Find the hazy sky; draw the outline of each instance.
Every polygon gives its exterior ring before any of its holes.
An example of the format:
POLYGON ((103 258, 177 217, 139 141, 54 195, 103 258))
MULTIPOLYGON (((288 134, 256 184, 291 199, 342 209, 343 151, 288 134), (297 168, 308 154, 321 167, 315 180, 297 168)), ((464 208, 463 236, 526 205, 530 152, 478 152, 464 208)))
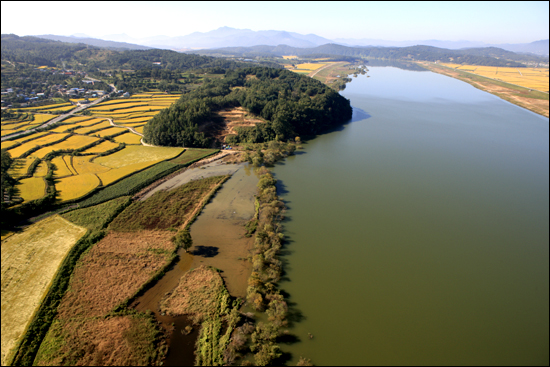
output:
POLYGON ((326 38, 366 38, 396 41, 437 39, 454 41, 463 40, 491 43, 524 43, 549 38, 549 2, 541 2, 158 2, 33 2, 1 1, 1 34, 12 33, 20 36, 45 34, 68 35, 83 33, 92 37, 123 33, 136 38, 161 35, 170 36, 181 36, 196 32, 206 32, 224 26, 243 29, 262 30, 283 30, 305 34, 313 33, 326 38))

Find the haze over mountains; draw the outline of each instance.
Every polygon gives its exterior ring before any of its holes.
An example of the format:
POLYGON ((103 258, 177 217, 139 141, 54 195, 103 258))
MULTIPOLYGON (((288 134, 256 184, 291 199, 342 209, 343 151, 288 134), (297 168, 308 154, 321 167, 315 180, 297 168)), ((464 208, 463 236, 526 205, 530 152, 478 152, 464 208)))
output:
MULTIPOLYGON (((293 32, 269 30, 265 31, 255 31, 248 29, 239 29, 227 27, 222 27, 208 32, 196 32, 183 36, 172 37, 159 35, 145 38, 134 38, 124 34, 115 34, 105 35, 101 39, 105 41, 114 41, 114 44, 102 46, 135 49, 139 49, 139 46, 143 46, 181 51, 193 49, 207 49, 227 47, 248 47, 260 45, 266 45, 270 46, 285 45, 302 48, 310 48, 332 43, 348 46, 356 46, 363 47, 367 46, 404 47, 418 45, 424 45, 450 49, 455 49, 479 47, 498 47, 509 51, 549 56, 549 39, 529 43, 515 44, 487 44, 480 42, 462 41, 426 40, 390 41, 367 38, 356 39, 346 38, 340 38, 332 40, 312 34, 303 35, 293 32)), ((76 34, 70 37, 63 37, 62 42, 80 42, 91 44, 93 39, 83 34, 76 34)), ((52 35, 37 36, 54 40, 52 35)))

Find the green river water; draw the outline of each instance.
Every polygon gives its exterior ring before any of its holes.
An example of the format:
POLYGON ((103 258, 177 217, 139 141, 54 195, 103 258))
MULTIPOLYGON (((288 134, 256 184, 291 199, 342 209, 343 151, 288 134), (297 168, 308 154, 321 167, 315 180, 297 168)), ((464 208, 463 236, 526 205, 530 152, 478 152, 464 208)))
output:
POLYGON ((279 193, 289 208, 284 230, 289 240, 283 257, 286 273, 281 288, 288 293, 294 320, 291 330, 300 340, 281 347, 292 355, 292 364, 302 355, 317 365, 450 365, 463 364, 549 365, 549 120, 454 79, 429 72, 416 72, 387 67, 371 67, 368 75, 355 78, 342 93, 354 106, 354 119, 343 128, 308 141, 302 154, 291 157, 275 167, 274 172, 279 182, 279 193))

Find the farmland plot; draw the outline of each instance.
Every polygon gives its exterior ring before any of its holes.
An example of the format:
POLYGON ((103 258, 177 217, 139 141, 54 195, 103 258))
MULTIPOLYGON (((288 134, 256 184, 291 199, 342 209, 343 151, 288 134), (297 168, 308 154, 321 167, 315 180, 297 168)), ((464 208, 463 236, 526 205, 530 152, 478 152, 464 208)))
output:
POLYGON ((95 174, 88 173, 84 174, 62 178, 55 180, 55 186, 58 193, 58 199, 62 202, 77 199, 87 194, 98 186, 99 186, 100 182, 98 178, 95 174))
POLYGON ((1 365, 8 365, 10 350, 16 347, 18 341, 22 336, 32 317, 47 292, 51 282, 64 258, 75 243, 86 233, 86 229, 73 224, 57 215, 55 215, 26 228, 22 233, 17 233, 2 241, 1 252, 1 328, 2 332, 1 345, 1 365))

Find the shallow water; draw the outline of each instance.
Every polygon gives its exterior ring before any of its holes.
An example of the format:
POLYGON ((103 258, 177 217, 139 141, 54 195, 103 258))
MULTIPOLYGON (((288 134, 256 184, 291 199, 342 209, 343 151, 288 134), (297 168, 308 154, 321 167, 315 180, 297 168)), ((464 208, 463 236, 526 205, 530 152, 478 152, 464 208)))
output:
POLYGON ((302 341, 282 346, 296 361, 300 355, 309 358, 317 365, 460 364, 548 364, 549 326, 549 138, 548 119, 511 104, 460 81, 434 73, 405 71, 394 68, 370 67, 369 78, 361 76, 353 80, 342 94, 351 100, 355 119, 340 130, 320 136, 305 145, 305 154, 289 158, 274 169, 280 193, 289 208, 285 231, 290 241, 286 249, 285 263, 286 279, 280 286, 289 293, 295 322, 292 330, 302 341))
MULTIPOLYGON (((171 316, 160 314, 159 304, 163 297, 174 290, 182 277, 191 269, 203 265, 208 265, 220 269, 226 286, 232 296, 245 298, 247 282, 250 272, 250 263, 245 260, 253 246, 253 238, 244 238, 244 224, 254 215, 254 196, 258 179, 246 163, 239 165, 214 165, 210 168, 197 171, 207 177, 214 175, 234 173, 232 177, 226 181, 202 211, 190 228, 193 244, 188 253, 182 249, 178 249, 178 258, 161 279, 156 282, 132 303, 132 307, 141 312, 149 310, 153 311, 157 320, 170 333, 168 353, 164 361, 165 366, 194 365, 194 349, 199 327, 194 326, 193 332, 189 334, 182 332, 186 326, 191 325, 186 316, 171 316)), ((193 171, 191 175, 179 175, 163 189, 172 189, 182 184, 180 181, 199 178, 193 171)))

